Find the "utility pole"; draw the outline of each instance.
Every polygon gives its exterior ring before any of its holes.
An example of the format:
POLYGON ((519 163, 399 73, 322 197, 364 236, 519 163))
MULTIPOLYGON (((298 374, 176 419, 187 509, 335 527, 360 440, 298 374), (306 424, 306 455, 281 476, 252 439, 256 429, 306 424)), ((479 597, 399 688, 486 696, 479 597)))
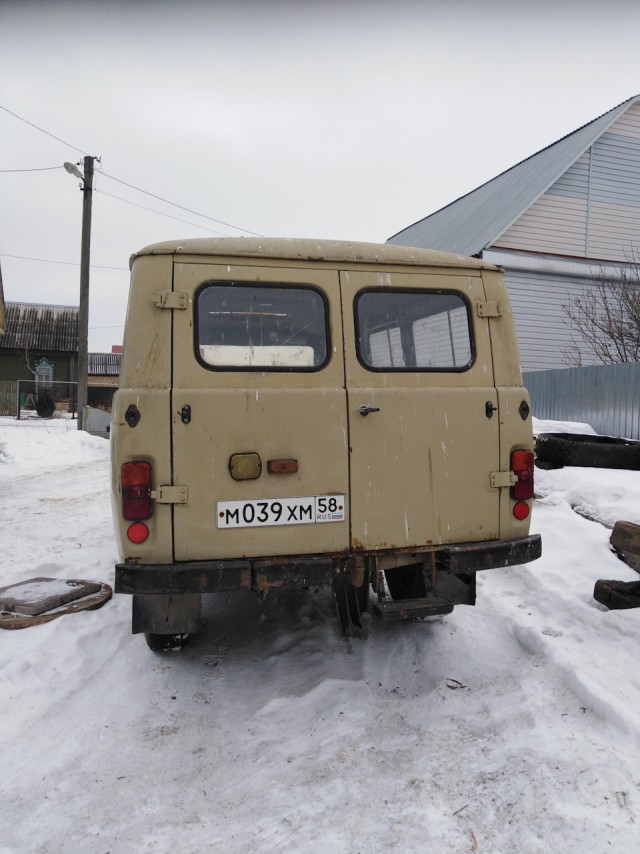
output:
POLYGON ((83 162, 84 168, 84 174, 80 173, 76 166, 70 163, 63 164, 66 170, 82 180, 83 202, 80 273, 80 283, 78 331, 77 392, 77 430, 83 430, 83 411, 87 403, 88 345, 89 296, 90 284, 90 256, 92 199, 94 164, 95 157, 86 155, 83 162))
POLYGON ((84 162, 82 230, 81 245, 80 288, 78 330, 78 408, 77 427, 79 431, 83 429, 83 409, 87 404, 88 346, 89 296, 90 274, 90 253, 94 157, 85 155, 84 162))

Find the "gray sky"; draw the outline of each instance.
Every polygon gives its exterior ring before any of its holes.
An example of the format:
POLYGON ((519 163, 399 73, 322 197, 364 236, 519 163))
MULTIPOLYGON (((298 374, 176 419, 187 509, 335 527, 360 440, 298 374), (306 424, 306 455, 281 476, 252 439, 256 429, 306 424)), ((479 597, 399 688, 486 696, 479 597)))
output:
MULTIPOLYGON (((121 341, 127 300, 129 255, 146 244, 168 239, 246 233, 178 209, 112 180, 108 175, 197 212, 261 235, 381 241, 453 200, 640 91, 640 4, 635 0, 515 0, 392 2, 250 2, 37 2, 0 0, 0 117, 0 170, 41 169, 78 161, 85 153, 101 157, 93 201, 90 350, 105 351, 121 341)), ((37 172, 0 172, 0 249, 6 300, 78 304, 82 199, 78 180, 60 168, 37 172)))

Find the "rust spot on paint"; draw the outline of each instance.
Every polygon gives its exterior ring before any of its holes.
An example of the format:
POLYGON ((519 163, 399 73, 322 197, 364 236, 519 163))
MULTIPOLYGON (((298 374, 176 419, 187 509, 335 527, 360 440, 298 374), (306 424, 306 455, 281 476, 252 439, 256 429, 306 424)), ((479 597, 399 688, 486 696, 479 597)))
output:
POLYGON ((255 573, 255 590, 265 590, 275 588, 281 588, 284 584, 284 578, 278 579, 270 578, 261 573, 255 573))
POLYGON ((364 581, 364 572, 365 574, 364 563, 361 561, 356 561, 348 568, 347 572, 349 580, 353 587, 361 587, 364 581))

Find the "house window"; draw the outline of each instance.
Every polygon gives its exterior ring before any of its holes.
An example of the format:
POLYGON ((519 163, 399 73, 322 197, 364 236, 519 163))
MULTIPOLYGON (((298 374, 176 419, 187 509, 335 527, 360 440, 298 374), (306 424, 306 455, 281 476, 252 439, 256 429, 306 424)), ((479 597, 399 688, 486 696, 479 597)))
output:
POLYGON ((43 357, 35 363, 36 375, 36 388, 45 387, 49 388, 53 386, 54 370, 54 364, 43 357))

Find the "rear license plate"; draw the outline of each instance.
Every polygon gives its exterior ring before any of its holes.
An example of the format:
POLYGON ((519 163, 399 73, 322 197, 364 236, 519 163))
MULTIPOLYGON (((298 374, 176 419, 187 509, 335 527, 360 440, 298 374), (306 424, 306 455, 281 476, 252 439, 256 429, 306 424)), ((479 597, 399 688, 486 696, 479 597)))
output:
POLYGON ((330 522, 341 522, 345 520, 345 496, 333 494, 291 498, 265 499, 266 500, 222 501, 217 502, 217 528, 257 527, 279 525, 312 524, 330 522))

